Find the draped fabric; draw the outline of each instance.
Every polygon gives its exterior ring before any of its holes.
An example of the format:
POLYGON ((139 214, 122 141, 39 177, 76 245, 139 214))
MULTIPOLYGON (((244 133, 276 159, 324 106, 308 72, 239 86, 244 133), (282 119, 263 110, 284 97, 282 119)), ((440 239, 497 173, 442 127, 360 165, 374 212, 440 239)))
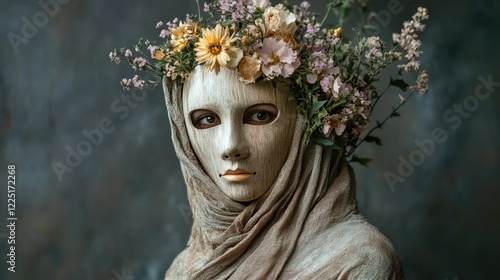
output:
POLYGON ((274 183, 264 195, 250 203, 236 202, 224 195, 205 172, 191 147, 185 125, 182 102, 182 88, 166 78, 163 84, 175 151, 179 159, 188 190, 188 198, 193 214, 193 225, 187 248, 178 255, 166 273, 166 279, 403 279, 403 274, 400 262, 390 242, 374 227, 367 223, 358 212, 355 191, 354 175, 342 152, 325 149, 309 141, 305 133, 305 122, 301 115, 297 118, 290 153, 274 183))

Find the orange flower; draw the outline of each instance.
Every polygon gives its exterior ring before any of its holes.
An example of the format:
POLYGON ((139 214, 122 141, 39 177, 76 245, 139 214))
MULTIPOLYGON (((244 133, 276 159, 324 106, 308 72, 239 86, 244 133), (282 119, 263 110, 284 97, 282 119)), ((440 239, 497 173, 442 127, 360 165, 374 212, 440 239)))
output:
POLYGON ((165 54, 163 50, 156 50, 154 53, 153 58, 157 60, 162 60, 165 56, 165 54))

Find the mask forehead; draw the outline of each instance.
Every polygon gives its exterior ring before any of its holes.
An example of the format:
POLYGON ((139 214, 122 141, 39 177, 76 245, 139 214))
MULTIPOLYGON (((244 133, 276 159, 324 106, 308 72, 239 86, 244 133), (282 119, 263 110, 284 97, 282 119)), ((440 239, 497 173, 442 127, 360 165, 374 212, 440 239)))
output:
POLYGON ((203 68, 196 68, 190 77, 185 83, 183 101, 185 111, 189 112, 198 109, 218 110, 222 109, 227 110, 235 110, 248 107, 255 104, 264 103, 274 104, 279 108, 287 105, 288 101, 287 95, 283 93, 286 89, 285 85, 279 85, 275 88, 270 82, 263 82, 256 84, 245 84, 238 81, 236 72, 222 69, 218 75, 203 68))

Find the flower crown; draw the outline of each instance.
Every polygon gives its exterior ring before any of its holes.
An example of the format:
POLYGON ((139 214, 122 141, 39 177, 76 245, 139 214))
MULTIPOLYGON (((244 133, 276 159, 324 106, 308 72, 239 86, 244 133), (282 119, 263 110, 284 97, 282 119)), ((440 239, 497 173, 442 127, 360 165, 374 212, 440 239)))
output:
POLYGON ((343 140, 347 156, 353 155, 351 160, 366 164, 368 160, 352 154, 362 141, 380 144, 380 139, 370 134, 376 129, 380 129, 389 118, 400 115, 396 112, 416 91, 422 94, 426 92, 428 77, 425 71, 421 71, 415 85, 409 86, 401 77, 405 74, 419 69, 420 42, 416 33, 424 30, 423 20, 428 18, 427 9, 420 7, 410 22, 405 22, 400 34, 393 34, 393 45, 386 51, 384 42, 378 37, 363 36, 370 26, 364 24, 357 33, 356 43, 352 43, 342 36, 343 9, 352 4, 349 0, 334 0, 327 5, 327 12, 322 21, 318 21, 317 15, 309 10, 310 4, 306 2, 290 7, 284 4, 271 5, 268 0, 217 0, 204 6, 204 11, 210 15, 207 19, 201 17, 199 5, 197 15, 187 14, 185 21, 159 22, 156 27, 161 30, 160 35, 165 41, 160 44, 141 39, 135 47, 136 55, 129 49, 114 50, 110 55, 111 60, 117 63, 125 59, 135 70, 151 71, 158 79, 145 81, 136 75, 131 79, 122 79, 121 84, 126 89, 158 86, 165 76, 181 84, 197 65, 204 65, 207 69, 218 73, 221 67, 236 70, 240 81, 247 84, 262 81, 279 81, 289 84, 291 94, 298 102, 298 110, 303 115, 307 125, 307 133, 317 144, 337 150, 336 140, 343 140), (367 128, 375 105, 391 85, 397 87, 403 91, 412 90, 406 97, 399 95, 401 103, 392 110, 390 115, 361 137, 361 133, 367 128), (399 70, 390 80, 389 84, 382 92, 374 85, 383 69, 398 61, 402 61, 398 66, 399 70), (330 28, 323 27, 331 11, 337 12, 339 24, 330 28))

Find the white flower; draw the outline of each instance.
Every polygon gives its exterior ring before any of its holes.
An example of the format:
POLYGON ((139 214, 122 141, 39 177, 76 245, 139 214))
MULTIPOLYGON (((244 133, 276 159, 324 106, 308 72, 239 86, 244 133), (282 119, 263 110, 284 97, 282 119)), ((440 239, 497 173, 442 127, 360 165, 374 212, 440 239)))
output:
POLYGON ((268 0, 253 0, 253 4, 254 2, 255 7, 264 9, 270 5, 270 1, 268 0))
POLYGON ((267 7, 264 12, 264 22, 266 30, 266 34, 271 32, 276 33, 288 33, 293 34, 297 30, 296 21, 296 15, 292 13, 281 4, 276 5, 278 6, 272 7, 267 7))

